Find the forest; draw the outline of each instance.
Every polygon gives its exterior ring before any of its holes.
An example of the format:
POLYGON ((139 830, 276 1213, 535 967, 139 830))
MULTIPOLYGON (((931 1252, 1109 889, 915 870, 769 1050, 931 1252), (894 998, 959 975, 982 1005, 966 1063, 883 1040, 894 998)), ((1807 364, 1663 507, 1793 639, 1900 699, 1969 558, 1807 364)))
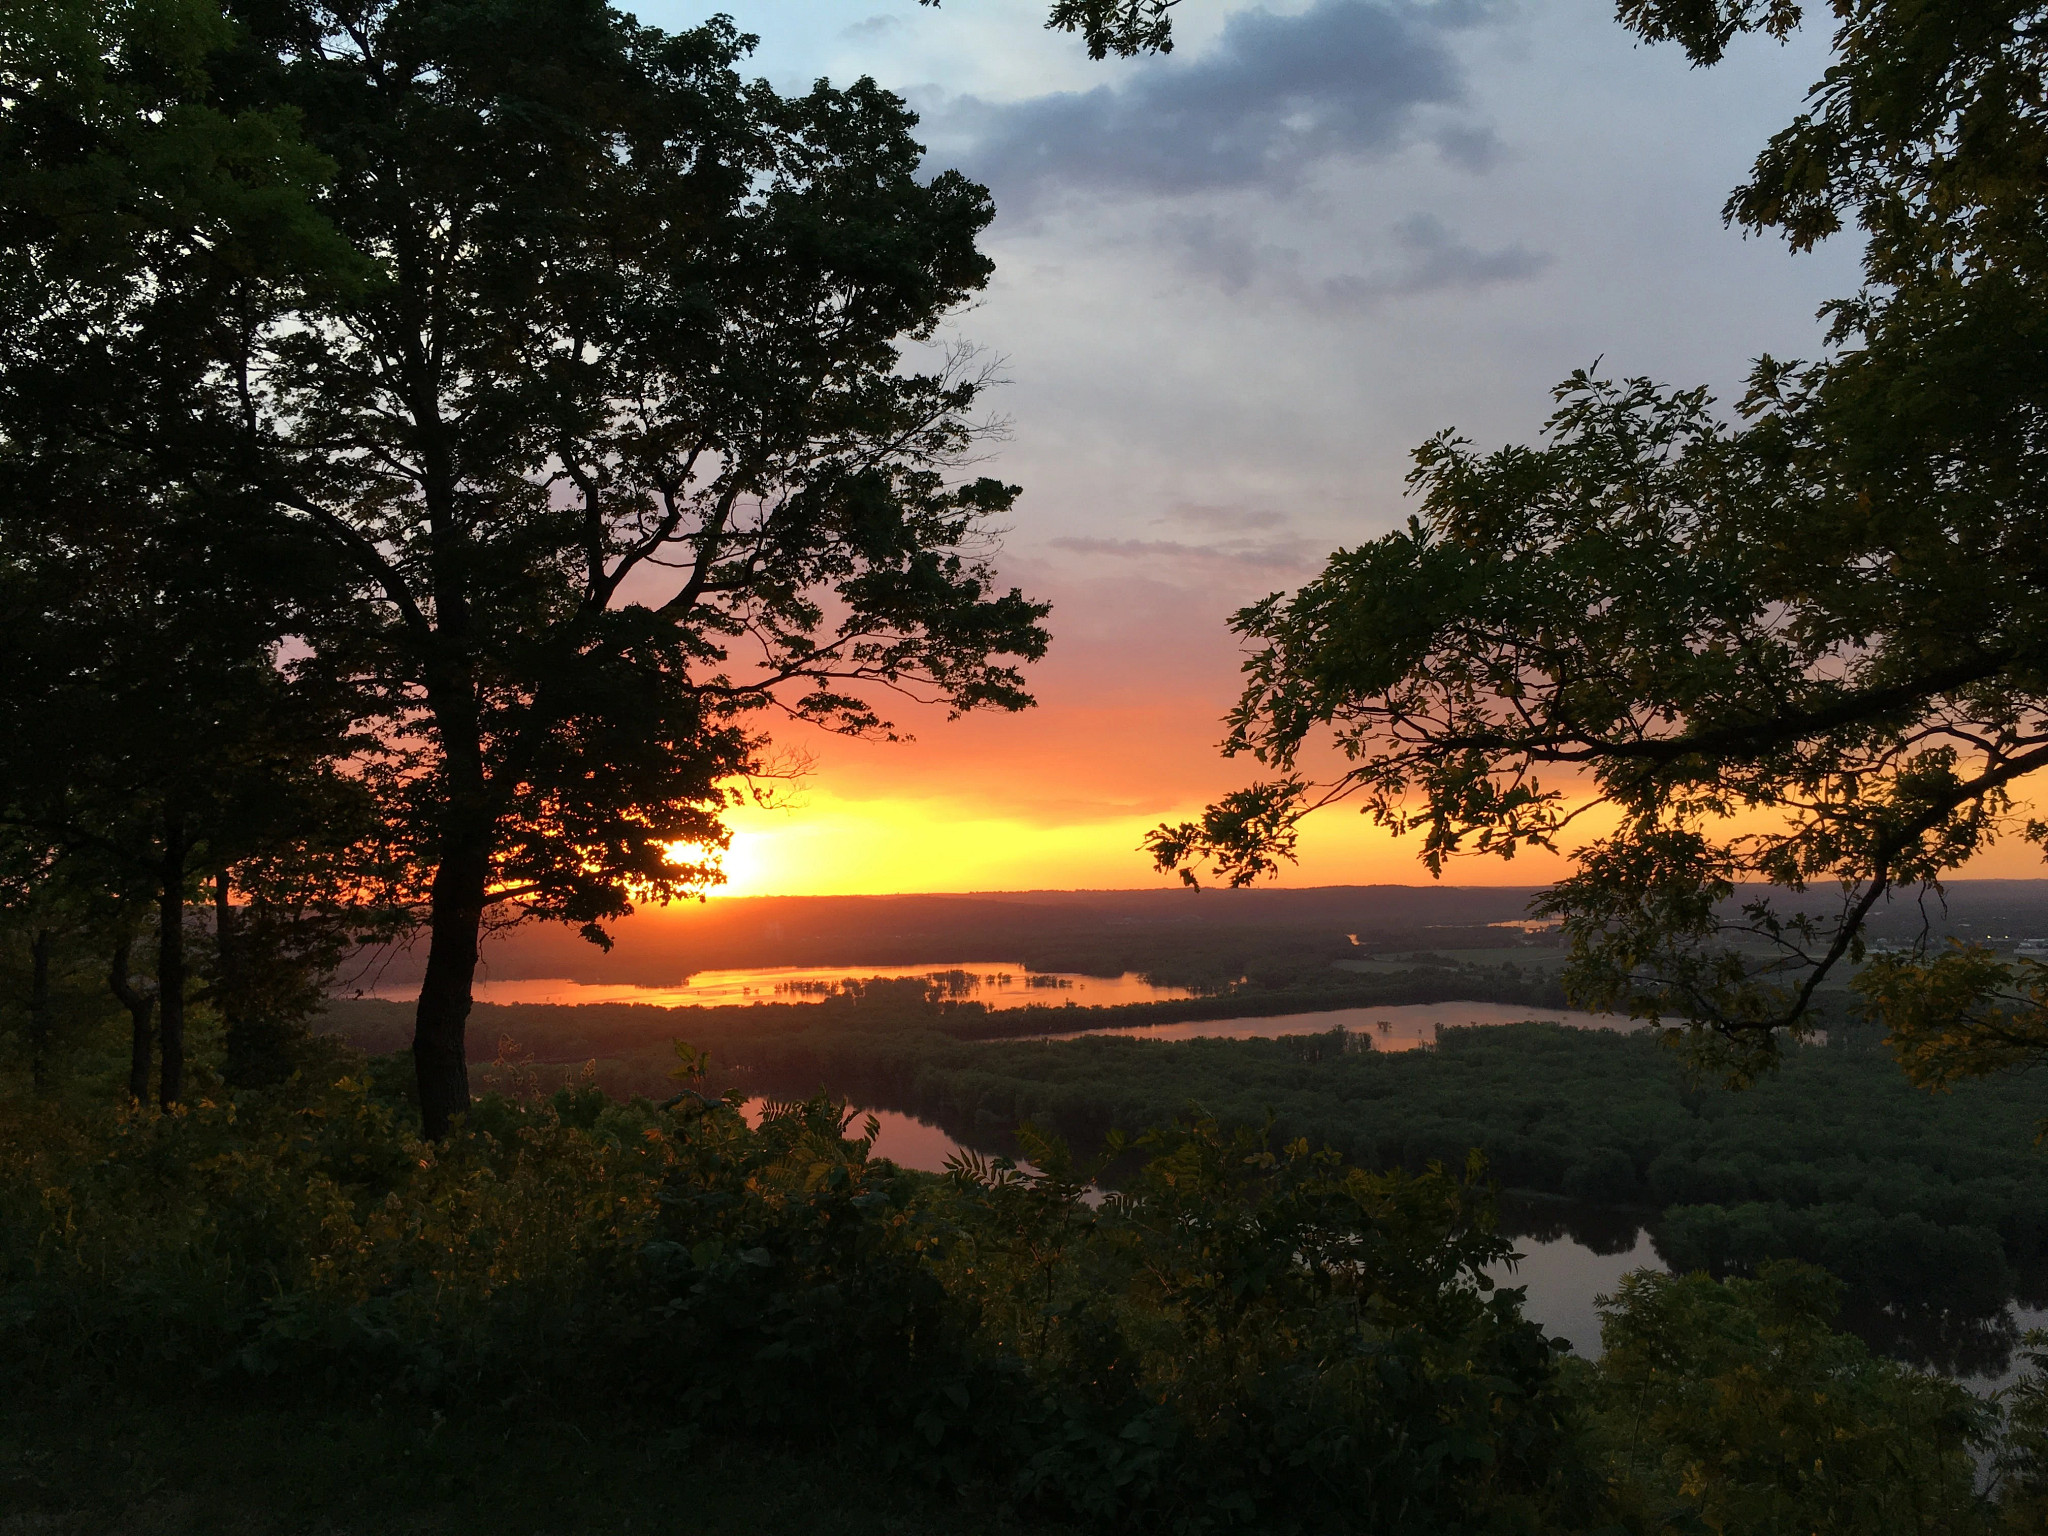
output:
MULTIPOLYGON (((1029 711, 1059 621, 1000 566, 1025 490, 999 476, 1001 366, 950 328, 993 290, 991 189, 929 152, 910 102, 870 78, 777 85, 729 16, 664 30, 598 0, 44 0, 0 7, 0 1380, 0 1527, 72 1532, 793 1530, 1848 1536, 2038 1530, 2048 1515, 2048 1338, 2000 1336, 2005 1298, 2041 1295, 2038 1065, 2048 1051, 2048 962, 2001 921, 1947 914, 1948 883, 1981 855, 2048 845, 2027 794, 2048 759, 2042 421, 2048 408, 2048 18, 2038 1, 1621 0, 1614 23, 1660 56, 1712 71, 1738 38, 1826 50, 1825 71, 1726 202, 1728 225, 1803 252, 1841 236, 1858 274, 1810 360, 1754 356, 1739 399, 1581 368, 1558 383, 1536 441, 1486 451, 1449 426, 1413 451, 1413 509, 1229 618, 1244 689, 1222 726, 1244 786, 1137 835, 1168 892, 811 904, 696 923, 691 946, 642 943, 725 881, 739 819, 806 775, 803 741, 897 743, 916 726, 1029 711), (480 1004, 486 961, 650 980, 794 954, 953 965, 970 937, 1037 967, 1152 975, 1194 995, 1123 1010, 983 1008, 940 981, 850 982, 813 1002, 681 1011, 480 1004), (1594 1357, 1547 1336, 1496 1272, 1514 1250, 1503 1193, 1641 1217, 1679 1273, 1618 1281, 1594 1357), (1037 1040, 1103 1027, 1474 998, 1612 1013, 1617 1029, 1460 1029, 1404 1054, 1335 1028, 1264 1041, 1037 1040), (1563 872, 1538 889, 1248 893, 1296 858, 1303 821, 1343 802, 1413 849, 1427 876, 1530 851, 1563 872), (941 1173, 898 1167, 847 1100, 929 1113, 974 1148, 941 1173), (1995 1394, 1929 1368, 1995 1345, 2015 1357, 1995 1394), (1901 1359, 1914 1312, 1964 1336, 1901 1359)), ((1169 53, 1182 0, 1056 0, 1043 19, 1081 68, 1169 53)))
MULTIPOLYGON (((1431 1050, 1375 1052, 1371 1030, 1317 1032, 1307 1011, 1298 1036, 1266 1040, 1030 1039, 1041 1033, 1228 1016, 1223 1000, 991 1012, 928 981, 856 982, 818 1003, 667 1009, 628 1005, 478 1005, 479 1033, 494 1042, 486 1080, 524 1071, 537 1087, 589 1077, 616 1092, 660 1093, 679 1038, 708 1053, 715 1082, 748 1094, 802 1098, 818 1092, 930 1119, 970 1146, 1016 1155, 1016 1127, 1029 1123, 1094 1157, 1110 1137, 1193 1113, 1334 1149, 1360 1168, 1419 1172, 1479 1153, 1502 1188, 1640 1213, 1674 1270, 1746 1274, 1769 1259, 1805 1259, 1845 1278, 1851 1304, 1920 1316, 1962 1349, 1995 1350, 2008 1299, 2037 1297, 2048 1266, 2048 1197, 2035 1136, 2048 1117, 2048 1087, 2025 1075, 1970 1082, 1941 1097, 1916 1090, 1867 1031, 1797 1051, 1772 1077, 1739 1094, 1698 1073, 1655 1035, 1532 1024, 1444 1029, 1431 1050)), ((364 1048, 394 1050, 404 1037, 402 1009, 390 1004, 336 1002, 327 1026, 364 1048)), ((1424 981, 1388 985, 1376 1002, 1437 1001, 1424 981)))
MULTIPOLYGON (((1637 1276, 1607 1305, 1606 1352, 1590 1363, 1548 1341, 1483 1271, 1508 1250, 1480 1160, 1374 1173, 1308 1141, 1190 1111, 1105 1152, 1125 1166, 1108 1201, 1086 1198, 1104 1165, 1026 1130, 1027 1167, 998 1156, 923 1175, 871 1157, 863 1128, 826 1096, 791 1103, 752 1129, 685 1048, 667 1101, 614 1097, 579 1076, 550 1093, 487 1094, 448 1138, 421 1143, 404 1058, 370 1058, 322 1036, 283 1086, 229 1093, 199 1064, 200 1094, 176 1117, 98 1105, 76 1090, 13 1109, 4 1122, 5 1357, 17 1389, 0 1417, 0 1468, 17 1508, 88 1524, 137 1508, 188 1528, 373 1528, 402 1512, 434 1529, 597 1530, 679 1515, 685 1529, 799 1530, 825 1516, 857 1529, 1085 1531, 1113 1526, 1404 1530, 1786 1528, 1993 1531, 2037 1517, 2048 1375, 2024 1373, 1999 1405, 1875 1353, 1841 1327, 1842 1285, 1820 1268, 1779 1259, 1738 1278, 1637 1276)), ((1284 1062, 1331 1041, 1271 1042, 1284 1062)), ((122 1043, 111 1016, 99 1034, 109 1063, 122 1043)))

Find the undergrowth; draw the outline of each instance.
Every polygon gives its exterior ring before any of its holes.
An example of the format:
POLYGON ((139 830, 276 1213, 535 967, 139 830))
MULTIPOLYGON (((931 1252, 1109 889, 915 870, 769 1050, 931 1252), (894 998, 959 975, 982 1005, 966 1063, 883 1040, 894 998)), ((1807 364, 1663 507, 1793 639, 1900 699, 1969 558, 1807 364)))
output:
MULTIPOLYGON (((385 1064, 338 1057, 275 1090, 212 1093, 171 1114, 12 1097, 0 1105, 0 1369, 15 1386, 10 1476, 46 1491, 68 1443, 50 1424, 121 1423, 151 1465, 149 1418, 222 1423, 260 1403, 303 1470, 341 1441, 384 1472, 387 1505, 460 1512, 420 1530, 482 1529, 510 1446, 587 1445, 564 1466, 673 1477, 699 1453, 724 1466, 835 1468, 916 1507, 907 1529, 1067 1528, 1199 1532, 1879 1531, 1910 1506, 1926 1531, 1988 1530, 2005 1515, 1974 1483, 1997 1417, 1940 1380, 1876 1360, 1830 1327, 1836 1286, 1820 1272, 1788 1265, 1750 1282, 1631 1282, 1612 1308, 1610 1355, 1596 1367, 1568 1358, 1485 1273, 1511 1250, 1495 1230, 1482 1167, 1369 1174, 1327 1152, 1193 1114, 1106 1153, 1143 1169, 1106 1197, 1058 1141, 1025 1133, 1030 1163, 969 1159, 934 1177, 873 1157, 871 1132, 826 1098, 777 1107, 755 1128, 726 1100, 614 1101, 587 1082, 525 1101, 490 1096, 442 1143, 419 1141, 385 1064), (1852 1498, 1841 1489, 1875 1478, 1890 1492, 1852 1498)), ((598 1523, 530 1524, 583 1476, 566 1470, 498 1528, 628 1529, 634 1516, 615 1497, 598 1523)), ((518 1456, 522 1484, 548 1457, 518 1456)))

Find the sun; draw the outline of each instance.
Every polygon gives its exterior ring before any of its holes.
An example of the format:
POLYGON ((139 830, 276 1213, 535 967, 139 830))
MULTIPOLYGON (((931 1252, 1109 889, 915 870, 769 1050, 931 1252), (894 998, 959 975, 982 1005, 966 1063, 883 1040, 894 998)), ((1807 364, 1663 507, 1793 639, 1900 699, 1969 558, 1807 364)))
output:
POLYGON ((757 894, 755 883, 762 876, 760 851, 755 845, 756 839, 736 832, 725 849, 718 850, 699 843, 679 842, 668 844, 665 850, 671 863, 682 864, 708 860, 722 870, 724 881, 704 887, 701 894, 707 897, 741 894, 757 894))

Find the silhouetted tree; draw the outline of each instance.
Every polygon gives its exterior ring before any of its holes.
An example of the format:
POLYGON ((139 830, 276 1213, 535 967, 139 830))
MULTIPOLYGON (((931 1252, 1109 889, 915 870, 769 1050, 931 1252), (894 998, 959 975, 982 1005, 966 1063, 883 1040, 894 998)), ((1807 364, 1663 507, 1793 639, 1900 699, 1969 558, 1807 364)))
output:
MULTIPOLYGON (((469 1102, 463 1043, 481 920, 492 904, 577 923, 600 942, 605 919, 714 880, 730 783, 761 765, 766 714, 853 732, 888 732, 871 687, 941 700, 958 709, 1028 703, 1012 665, 1043 651, 1042 607, 996 588, 985 558, 990 520, 1010 508, 1015 488, 961 474, 981 376, 958 350, 907 357, 989 273, 974 241, 992 213, 985 192, 951 172, 922 180, 910 113, 868 81, 787 98, 736 73, 750 43, 724 21, 669 37, 590 0, 390 0, 352 7, 234 4, 185 22, 181 105, 265 148, 234 162, 236 197, 221 196, 234 261, 200 260, 205 209, 164 221, 163 275, 126 294, 129 335, 179 336, 192 363, 179 416, 158 359, 127 343, 107 363, 143 380, 93 416, 117 433, 148 419, 158 455, 321 535, 358 581, 358 604, 306 633, 317 666, 377 688, 389 755, 370 772, 407 854, 431 869, 429 957, 415 1044, 426 1128, 437 1135, 469 1102), (335 258, 320 231, 336 232, 360 260, 335 258)), ((55 105, 56 121, 88 120, 117 188, 148 184, 135 144, 161 154, 147 92, 73 91, 93 112, 55 105)), ((30 146, 61 171, 69 165, 55 131, 30 146)), ((62 250, 58 219, 17 244, 62 250)))
MULTIPOLYGON (((0 811, 101 935, 101 975, 132 1017, 132 1091, 145 1093, 154 1041, 162 1042, 164 1103, 182 1093, 184 1014, 189 988, 187 904, 203 872, 297 862, 336 843, 336 816, 360 832, 369 797, 340 771, 360 709, 349 679, 280 661, 315 604, 338 593, 324 544, 277 518, 231 468, 247 428, 233 377, 224 369, 257 302, 353 271, 357 259, 308 200, 323 165, 299 140, 289 108, 224 97, 210 72, 238 35, 219 9, 197 0, 59 1, 0 14, 0 284, 0 811), (154 928, 156 987, 144 990, 130 976, 134 943, 154 928)), ((353 907, 362 892, 328 892, 353 907)))
POLYGON ((469 1102, 463 1043, 482 917, 494 902, 577 924, 601 942, 603 920, 714 880, 728 782, 760 764, 765 710, 856 733, 888 729, 862 685, 928 693, 959 709, 1027 704, 1017 672, 990 658, 1039 654, 1041 607, 997 590, 978 551, 1014 489, 948 473, 970 446, 978 379, 952 354, 930 372, 905 367, 904 341, 923 339, 990 270, 973 241, 991 214, 985 193, 951 172, 921 181, 909 113, 870 81, 787 99, 735 72, 750 43, 723 21, 668 37, 589 0, 433 2, 250 14, 247 18, 311 144, 335 164, 319 205, 375 269, 368 279, 252 330, 236 376, 248 378, 249 453, 268 496, 326 535, 363 578, 364 604, 318 644, 386 689, 389 730, 415 750, 389 783, 418 857, 435 870, 415 1050, 426 1129, 437 1136, 469 1102))
MULTIPOLYGON (((1577 871, 1543 898, 1575 944, 1568 984, 1584 1002, 1689 1023, 1732 1045, 1738 1074, 1769 1060, 1780 1030, 1808 1028, 1816 987, 1862 955, 1865 919, 1897 891, 1930 886, 2005 830, 2048 840, 2048 825, 2010 816, 2017 787, 2048 764, 2048 503, 2048 115, 2042 97, 2048 14, 2040 5, 1876 4, 1838 8, 1834 63, 1801 118, 1772 140, 1726 209, 1730 220, 1808 248, 1854 219, 1866 233, 1864 290, 1834 305, 1831 353, 1810 366, 1760 360, 1737 422, 1716 414, 1704 393, 1574 376, 1542 446, 1482 454, 1448 432, 1417 452, 1423 515, 1404 530, 1336 555, 1314 582, 1241 611, 1234 623, 1255 649, 1227 743, 1281 773, 1152 838, 1161 865, 1188 870, 1212 857, 1229 880, 1249 881, 1287 852, 1304 808, 1355 795, 1382 826, 1421 831, 1432 871, 1454 853, 1556 846, 1591 806, 1619 821, 1576 853, 1577 871), (1346 760, 1334 783, 1312 784, 1295 768, 1303 745, 1325 730, 1346 760)), ((1910 1070, 1930 1081, 2048 1047, 2041 969, 1980 954, 1877 966, 1864 983, 1885 1008, 1910 1070)), ((1789 29, 1797 7, 1623 5, 1624 22, 1711 64, 1737 31, 1789 29)))
MULTIPOLYGON (((205 528, 130 500, 126 530, 68 517, 36 518, 26 489, 0 533, 0 812, 39 863, 21 884, 29 908, 60 892, 73 918, 100 933, 109 987, 129 1011, 136 1033, 134 1085, 146 1082, 152 1017, 162 1056, 161 1096, 168 1105, 183 1092, 183 1018, 192 980, 201 979, 228 1022, 229 1078, 248 1082, 276 1072, 244 1060, 268 1052, 238 1022, 304 1018, 309 1005, 276 1006, 314 984, 385 887, 368 861, 378 844, 376 805, 366 786, 343 771, 358 701, 319 674, 280 664, 279 648, 302 620, 267 568, 292 552, 245 546, 229 552, 207 549, 205 528), (227 909, 208 968, 189 953, 187 903, 208 874, 227 909), (141 924, 137 908, 155 905, 156 989, 146 998, 130 982, 128 957, 141 924), (298 937, 277 931, 288 908, 298 937)), ((21 466, 0 454, 0 475, 21 466)))

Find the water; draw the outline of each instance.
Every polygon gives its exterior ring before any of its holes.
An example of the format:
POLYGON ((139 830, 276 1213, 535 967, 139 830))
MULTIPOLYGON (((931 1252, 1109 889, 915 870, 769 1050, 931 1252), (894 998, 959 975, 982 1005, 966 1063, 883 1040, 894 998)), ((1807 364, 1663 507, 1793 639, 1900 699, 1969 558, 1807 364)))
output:
MULTIPOLYGON (((863 1134, 865 1117, 872 1115, 880 1126, 870 1156, 889 1159, 901 1167, 934 1173, 943 1172, 946 1160, 968 1150, 942 1129, 917 1117, 893 1111, 856 1109, 847 1134, 856 1137, 863 1134)), ((740 1108, 749 1125, 759 1127, 769 1101, 761 1096, 748 1099, 740 1108)))
MULTIPOLYGON (((627 1002, 663 1007, 822 1001, 848 981, 924 979, 938 987, 943 995, 979 1001, 996 1010, 1072 1002, 1080 1006, 1102 1006, 1193 997, 1191 989, 1155 985, 1134 972, 1112 977, 1030 971, 1013 962, 981 961, 942 966, 769 967, 701 971, 672 986, 649 987, 618 983, 583 983, 560 978, 480 979, 475 986, 476 1001, 494 1003, 586 1004, 627 1002)), ((372 991, 371 996, 413 997, 418 985, 408 982, 372 991)))
POLYGON ((1052 1034, 1042 1038, 1057 1040, 1109 1035, 1167 1041, 1203 1038, 1248 1039, 1324 1033, 1339 1027, 1369 1037, 1377 1050, 1402 1051, 1433 1044, 1438 1027, 1504 1024, 1538 1020, 1591 1028, 1624 1029, 1635 1027, 1635 1020, 1562 1009, 1541 1009, 1529 1005, 1479 1002, 1452 1002, 1337 1009, 1321 1012, 1124 1027, 1052 1034))
MULTIPOLYGON (((1521 1256, 1519 1263, 1490 1266, 1489 1273, 1499 1285, 1527 1287, 1523 1313, 1554 1337, 1564 1337, 1582 1357, 1595 1358, 1601 1353, 1598 1296, 1614 1294, 1622 1277, 1637 1270, 1672 1273, 1636 1213, 1510 1193, 1500 1198, 1502 1229, 1521 1256)), ((1921 1309, 1905 1312, 1866 1305, 1846 1305, 1836 1325, 1859 1336, 1876 1352, 1950 1377, 1973 1392, 1989 1394, 2016 1379, 2020 1363, 2015 1352, 2024 1331, 2048 1326, 2048 1312, 2014 1301, 1990 1316, 1972 1317, 1921 1309)))
MULTIPOLYGON (((1599 1329, 1594 1297, 1613 1290, 1622 1275, 1636 1268, 1663 1268, 1646 1234, 1638 1230, 1631 1243, 1617 1253, 1602 1254, 1567 1234, 1515 1241, 1522 1260, 1512 1268, 1500 1264, 1489 1271, 1499 1284, 1527 1287, 1525 1314, 1542 1324, 1551 1335, 1566 1337, 1577 1352, 1591 1357, 1599 1351, 1599 1329)), ((948 1159, 968 1151, 965 1145, 931 1122, 898 1111, 855 1109, 849 1133, 861 1135, 864 1119, 872 1113, 880 1128, 870 1155, 894 1161, 902 1167, 935 1173, 943 1172, 948 1159)), ((741 1109, 749 1124, 759 1126, 769 1100, 756 1096, 747 1100, 741 1109)))
MULTIPOLYGON (((1524 1288, 1523 1314, 1590 1360, 1601 1353, 1598 1297, 1615 1293, 1623 1276, 1640 1269, 1669 1273, 1647 1230, 1629 1213, 1507 1194, 1502 1201, 1503 1226, 1519 1257, 1487 1269, 1498 1285, 1524 1288)), ((2012 1382, 2018 1371, 2012 1349, 2026 1329, 2048 1328, 2048 1311, 2010 1303, 2001 1316, 1961 1324, 1945 1319, 1904 1320, 1878 1315, 1846 1314, 1842 1321, 1879 1350, 1925 1368, 1942 1370, 1976 1393, 1986 1394, 2012 1382)), ((869 1113, 877 1119, 878 1132, 872 1155, 924 1172, 943 1173, 947 1159, 969 1149, 932 1122, 898 1111, 857 1109, 849 1131, 858 1136, 869 1113)), ((750 1124, 759 1125, 768 1100, 756 1096, 741 1107, 750 1124)))
POLYGON ((1638 1269, 1666 1270, 1646 1232, 1639 1232, 1634 1242, 1622 1252, 1602 1254, 1568 1236, 1541 1240, 1525 1236, 1513 1239, 1520 1261, 1489 1266, 1488 1273, 1499 1285, 1525 1288, 1524 1315, 1541 1325, 1549 1336, 1566 1338, 1576 1353, 1591 1360, 1600 1354, 1600 1320, 1596 1303, 1598 1296, 1615 1292, 1622 1277, 1638 1269))
MULTIPOLYGON (((1527 1287, 1523 1314, 1542 1325, 1549 1335, 1566 1339, 1578 1355, 1592 1360, 1601 1353, 1598 1296, 1614 1294, 1622 1277, 1637 1270, 1671 1273, 1646 1230, 1639 1230, 1630 1246, 1618 1252, 1602 1252, 1571 1237, 1535 1238, 1526 1235, 1513 1238, 1521 1262, 1491 1266, 1488 1272, 1499 1285, 1527 1287)), ((2014 1303, 1990 1318, 1963 1320, 1948 1318, 1902 1319, 1891 1315, 1847 1309, 1837 1325, 1860 1335, 1876 1351, 1949 1376, 1982 1396, 2011 1383, 2020 1371, 2014 1351, 2023 1332, 2048 1326, 2048 1312, 2014 1303)))

